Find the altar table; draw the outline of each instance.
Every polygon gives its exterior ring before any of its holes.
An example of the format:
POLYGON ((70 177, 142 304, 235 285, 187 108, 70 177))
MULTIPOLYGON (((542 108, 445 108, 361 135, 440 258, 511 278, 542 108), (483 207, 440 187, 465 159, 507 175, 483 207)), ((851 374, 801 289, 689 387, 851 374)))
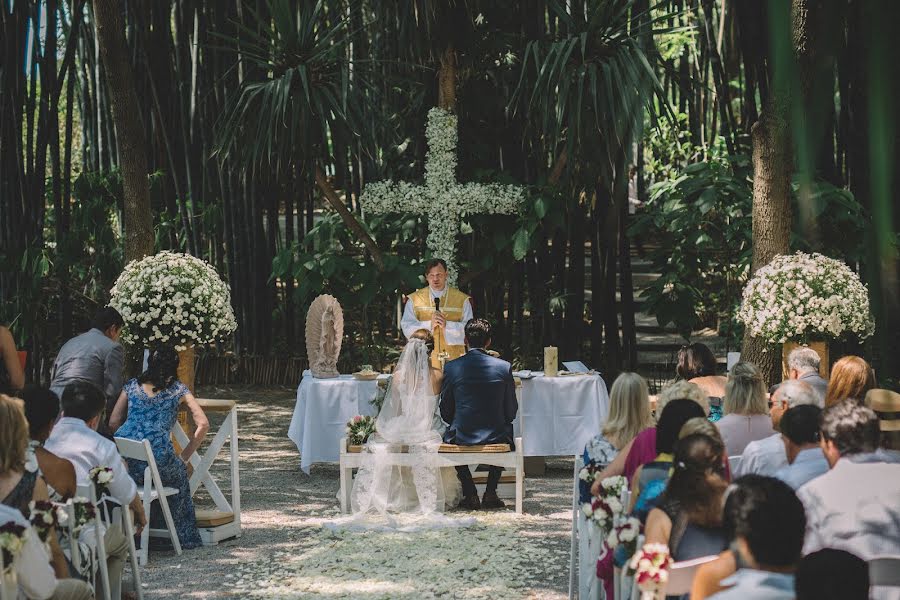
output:
MULTIPOLYGON (((377 380, 357 380, 351 375, 341 375, 337 378, 321 379, 314 378, 309 370, 304 370, 297 392, 297 398, 288 436, 296 445, 301 455, 301 469, 309 475, 312 463, 325 462, 339 462, 339 440, 345 436, 346 423, 356 415, 375 415, 375 407, 369 402, 376 397, 377 380)), ((386 379, 389 375, 379 375, 378 379, 386 379)))
POLYGON ((545 377, 540 374, 530 379, 523 379, 519 394, 519 409, 514 426, 515 435, 523 438, 525 456, 556 456, 581 454, 587 442, 600 431, 607 418, 609 410, 609 398, 604 380, 597 374, 545 377))
MULTIPOLYGON (((588 440, 599 432, 606 420, 609 410, 609 399, 605 383, 599 375, 544 377, 539 374, 531 379, 523 379, 517 390, 519 409, 514 425, 515 436, 524 438, 524 456, 556 456, 580 454, 588 440)), ((339 462, 339 440, 345 436, 346 423, 355 415, 375 415, 375 409, 370 402, 376 395, 377 381, 359 381, 348 375, 330 379, 315 379, 307 369, 303 374, 288 435, 301 453, 301 469, 308 474, 313 463, 339 462)), ((380 374, 379 379, 390 377, 380 374)))

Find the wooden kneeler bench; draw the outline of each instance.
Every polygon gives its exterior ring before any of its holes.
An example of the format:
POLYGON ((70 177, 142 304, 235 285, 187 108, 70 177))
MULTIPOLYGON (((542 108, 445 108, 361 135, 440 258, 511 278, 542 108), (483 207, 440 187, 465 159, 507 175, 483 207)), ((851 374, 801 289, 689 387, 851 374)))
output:
MULTIPOLYGON (((451 467, 480 464, 500 467, 515 471, 515 512, 521 515, 524 492, 524 460, 522 438, 515 438, 515 450, 511 450, 508 444, 494 444, 482 446, 462 446, 447 444, 441 444, 437 455, 439 467, 451 467)), ((352 469, 361 467, 370 455, 361 451, 360 446, 348 446, 348 439, 343 437, 340 441, 340 487, 339 496, 342 513, 349 513, 353 476, 352 469)), ((400 466, 414 466, 418 458, 417 454, 409 454, 406 447, 398 445, 398 451, 386 454, 393 464, 400 466)))

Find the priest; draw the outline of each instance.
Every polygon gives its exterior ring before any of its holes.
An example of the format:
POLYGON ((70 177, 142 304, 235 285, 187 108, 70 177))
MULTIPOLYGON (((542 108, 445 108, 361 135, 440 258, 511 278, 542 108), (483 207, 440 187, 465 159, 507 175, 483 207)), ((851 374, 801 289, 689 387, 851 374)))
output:
POLYGON ((401 323, 402 330, 408 339, 418 329, 426 329, 432 332, 435 340, 435 348, 431 355, 432 366, 442 368, 444 362, 455 359, 465 354, 464 329, 467 322, 474 317, 470 297, 447 284, 448 278, 447 263, 440 258, 427 261, 424 273, 428 286, 412 293, 406 303, 401 323))

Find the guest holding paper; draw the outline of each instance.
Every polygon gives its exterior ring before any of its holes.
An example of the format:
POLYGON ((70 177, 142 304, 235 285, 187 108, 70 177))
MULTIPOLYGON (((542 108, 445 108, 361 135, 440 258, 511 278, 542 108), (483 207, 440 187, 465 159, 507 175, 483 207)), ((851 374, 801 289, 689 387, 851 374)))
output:
POLYGON ((447 263, 442 259, 437 258, 426 262, 424 275, 429 285, 412 293, 407 300, 401 322, 402 329, 408 340, 419 328, 431 331, 435 339, 435 348, 431 356, 432 365, 437 368, 442 368, 442 363, 461 357, 466 351, 464 341, 466 323, 474 317, 470 298, 458 289, 450 287, 447 283, 448 278, 447 263))
MULTIPOLYGON (((191 549, 201 545, 188 479, 187 461, 203 440, 209 427, 207 418, 186 386, 177 379, 178 353, 171 347, 161 347, 150 353, 146 371, 137 378, 127 381, 110 418, 110 428, 117 428, 115 436, 139 441, 145 439, 150 441, 163 485, 180 489, 178 494, 170 497, 168 501, 182 548, 191 549), (190 409, 196 427, 193 438, 179 456, 175 453, 170 433, 177 417, 178 408, 183 403, 190 409)), ((139 485, 143 485, 147 462, 128 459, 129 474, 139 485)), ((165 528, 163 516, 155 503, 150 518, 151 528, 165 528)))

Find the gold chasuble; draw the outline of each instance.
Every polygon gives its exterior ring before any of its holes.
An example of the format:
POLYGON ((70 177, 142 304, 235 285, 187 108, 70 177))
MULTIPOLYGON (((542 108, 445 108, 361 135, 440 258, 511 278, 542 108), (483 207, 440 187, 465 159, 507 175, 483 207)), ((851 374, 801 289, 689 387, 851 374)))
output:
MULTIPOLYGON (((440 311, 445 317, 448 322, 460 322, 463 318, 464 303, 470 297, 456 288, 448 287, 446 292, 440 300, 440 311)), ((431 364, 436 368, 443 368, 440 360, 442 353, 446 360, 452 360, 465 354, 465 345, 448 345, 443 328, 435 327, 432 332, 435 339, 435 349, 431 355, 431 364)), ((434 300, 431 295, 429 286, 410 294, 408 301, 413 302, 413 308, 416 319, 423 321, 430 321, 435 310, 434 300)))

